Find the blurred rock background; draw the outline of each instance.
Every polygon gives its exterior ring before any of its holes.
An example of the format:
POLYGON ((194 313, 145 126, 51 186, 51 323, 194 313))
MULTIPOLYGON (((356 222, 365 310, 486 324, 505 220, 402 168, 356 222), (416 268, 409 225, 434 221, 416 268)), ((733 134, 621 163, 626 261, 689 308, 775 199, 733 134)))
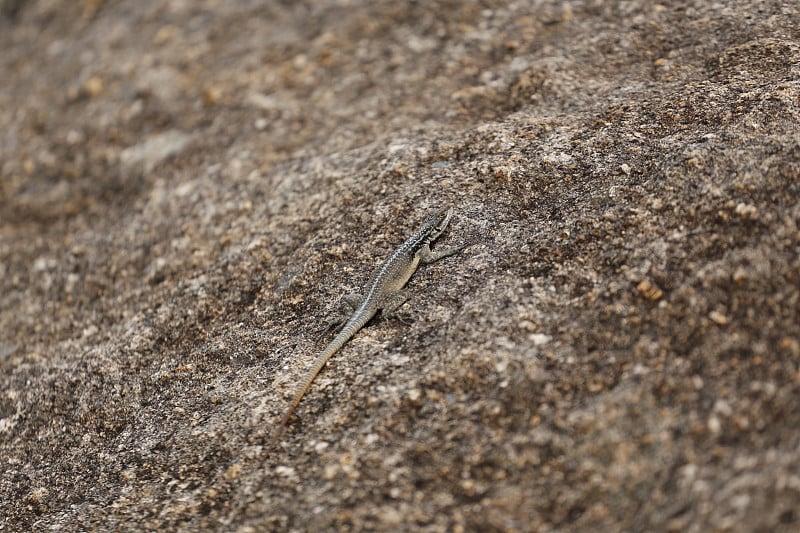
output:
POLYGON ((800 520, 800 316, 800 179, 800 31, 797 6, 787 2, 412 1, 107 1, 0 0, 0 530, 445 531, 633 530, 638 531, 795 531, 800 520), (297 383, 325 342, 315 338, 343 292, 352 292, 429 211, 447 204, 458 214, 445 242, 475 242, 460 255, 423 269, 408 284, 413 296, 403 319, 376 320, 343 349, 315 383, 276 453, 263 448, 297 383))

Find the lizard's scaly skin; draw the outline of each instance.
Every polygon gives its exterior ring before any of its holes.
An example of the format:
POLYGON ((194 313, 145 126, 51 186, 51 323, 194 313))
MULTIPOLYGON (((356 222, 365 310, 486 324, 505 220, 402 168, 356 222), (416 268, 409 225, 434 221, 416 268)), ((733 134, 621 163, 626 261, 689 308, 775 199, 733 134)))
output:
POLYGON ((439 211, 430 215, 419 230, 407 240, 383 262, 370 283, 368 291, 359 305, 339 333, 318 357, 312 369, 307 375, 282 419, 278 424, 268 449, 272 449, 278 442, 283 430, 316 377, 329 359, 369 321, 386 303, 395 294, 400 291, 416 270, 420 263, 426 264, 456 253, 465 246, 459 246, 435 252, 430 251, 430 244, 440 236, 447 226, 452 215, 452 209, 445 211, 439 211))

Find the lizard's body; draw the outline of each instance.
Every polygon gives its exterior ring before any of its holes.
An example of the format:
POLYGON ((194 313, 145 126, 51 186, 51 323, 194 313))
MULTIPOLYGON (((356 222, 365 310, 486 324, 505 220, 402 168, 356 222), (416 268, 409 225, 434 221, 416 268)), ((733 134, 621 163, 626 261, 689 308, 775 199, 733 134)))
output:
POLYGON ((391 313, 406 300, 400 291, 421 264, 427 264, 458 252, 463 246, 454 247, 435 252, 430 251, 430 244, 440 236, 447 226, 452 215, 452 210, 435 212, 427 218, 420 229, 410 237, 384 261, 371 280, 366 295, 349 295, 344 297, 343 301, 352 312, 342 329, 318 357, 312 369, 307 375, 282 419, 279 423, 269 449, 276 445, 285 427, 315 378, 330 358, 381 310, 385 314, 391 313))

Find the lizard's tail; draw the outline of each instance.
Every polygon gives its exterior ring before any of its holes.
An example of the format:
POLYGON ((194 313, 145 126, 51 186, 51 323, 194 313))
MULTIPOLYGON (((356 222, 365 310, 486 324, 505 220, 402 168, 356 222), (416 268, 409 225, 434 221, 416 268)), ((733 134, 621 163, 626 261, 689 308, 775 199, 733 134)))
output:
POLYGON ((317 359, 312 370, 307 375, 304 381, 294 396, 294 398, 286 412, 278 424, 274 434, 268 446, 267 451, 272 451, 279 442, 284 430, 302 399, 309 389, 312 383, 330 358, 359 330, 372 318, 372 315, 367 315, 357 320, 348 322, 339 334, 334 338, 317 359))

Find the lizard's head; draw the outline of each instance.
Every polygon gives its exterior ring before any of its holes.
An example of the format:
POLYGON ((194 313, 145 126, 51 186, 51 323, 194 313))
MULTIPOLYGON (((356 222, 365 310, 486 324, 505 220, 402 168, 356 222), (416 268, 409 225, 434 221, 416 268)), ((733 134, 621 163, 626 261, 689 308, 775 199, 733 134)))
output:
POLYGON ((430 214, 426 219, 423 225, 423 229, 429 233, 431 241, 432 240, 436 239, 446 228, 453 214, 453 208, 444 208, 436 211, 430 214))

